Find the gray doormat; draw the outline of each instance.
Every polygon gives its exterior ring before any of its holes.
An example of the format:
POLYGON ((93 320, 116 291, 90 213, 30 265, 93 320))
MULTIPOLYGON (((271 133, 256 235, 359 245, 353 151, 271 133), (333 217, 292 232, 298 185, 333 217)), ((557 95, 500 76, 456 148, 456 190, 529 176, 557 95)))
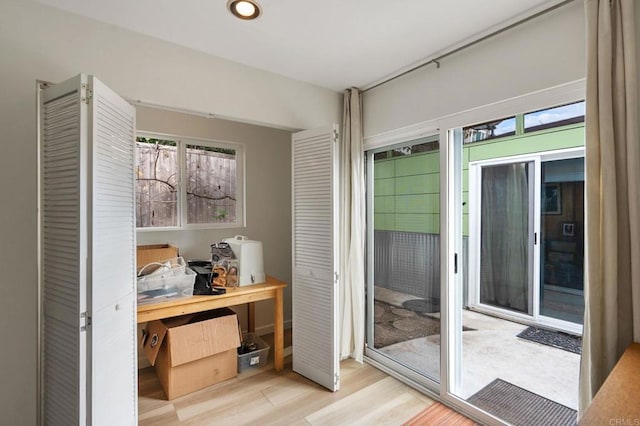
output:
POLYGON ((549 346, 557 348, 577 354, 581 354, 582 340, 581 336, 576 336, 565 333, 533 327, 529 327, 517 335, 517 337, 543 344, 549 346))
POLYGON ((468 399, 468 402, 485 411, 515 426, 549 426, 576 425, 577 412, 572 409, 507 382, 500 379, 496 379, 468 399))

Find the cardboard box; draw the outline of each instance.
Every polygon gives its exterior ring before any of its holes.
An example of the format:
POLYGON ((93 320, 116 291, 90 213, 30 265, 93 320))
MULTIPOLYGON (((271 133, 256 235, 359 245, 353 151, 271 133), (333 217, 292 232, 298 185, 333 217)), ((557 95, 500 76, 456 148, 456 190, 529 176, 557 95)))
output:
POLYGON ((237 349, 240 345, 237 316, 231 309, 224 308, 217 310, 149 322, 147 326, 142 345, 151 364, 155 366, 156 373, 168 399, 170 400, 236 376, 237 372, 237 349))
POLYGON ((137 246, 136 257, 136 263, 138 271, 147 264, 154 262, 158 262, 179 257, 178 256, 178 248, 169 244, 157 244, 153 245, 147 245, 137 246))

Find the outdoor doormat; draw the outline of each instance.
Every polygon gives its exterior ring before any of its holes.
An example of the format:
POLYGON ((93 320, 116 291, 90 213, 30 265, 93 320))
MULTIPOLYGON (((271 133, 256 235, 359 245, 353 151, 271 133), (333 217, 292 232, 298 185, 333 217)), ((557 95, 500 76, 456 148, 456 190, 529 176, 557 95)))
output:
POLYGON ((554 331, 533 327, 529 327, 517 335, 518 337, 535 342, 567 351, 577 354, 581 354, 582 340, 581 336, 576 336, 561 332, 554 331))
POLYGON ((506 422, 516 426, 545 425, 576 425, 577 417, 577 411, 500 379, 497 379, 470 397, 467 401, 479 408, 498 417, 506 422))

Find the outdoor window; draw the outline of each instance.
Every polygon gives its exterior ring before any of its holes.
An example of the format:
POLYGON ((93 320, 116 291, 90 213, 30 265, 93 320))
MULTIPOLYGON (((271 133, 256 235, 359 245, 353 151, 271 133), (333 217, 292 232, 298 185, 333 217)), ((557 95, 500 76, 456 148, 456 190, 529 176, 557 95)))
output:
POLYGON ((524 132, 530 132, 584 122, 585 114, 585 100, 579 102, 550 108, 528 113, 524 115, 524 132))
POLYGON ((439 149, 439 142, 436 140, 410 145, 404 146, 392 149, 388 151, 379 152, 374 154, 374 160, 378 160, 402 156, 417 154, 417 153, 434 151, 439 149))
POLYGON ((232 227, 243 226, 242 194, 243 162, 243 151, 241 145, 208 141, 194 140, 156 136, 138 136, 136 144, 136 217, 137 227, 143 229, 201 227, 232 227))
POLYGON ((483 141, 500 137, 511 136, 516 134, 516 121, 515 117, 506 118, 469 126, 463 129, 464 135, 464 144, 469 143, 483 141))

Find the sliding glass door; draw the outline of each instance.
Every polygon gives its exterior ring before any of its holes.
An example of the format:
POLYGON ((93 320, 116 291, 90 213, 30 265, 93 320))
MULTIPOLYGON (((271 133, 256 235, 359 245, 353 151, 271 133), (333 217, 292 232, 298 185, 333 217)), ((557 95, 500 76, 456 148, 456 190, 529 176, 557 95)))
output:
POLYGON ((440 157, 438 137, 430 137, 367 152, 368 212, 367 333, 366 356, 424 386, 434 388, 440 377, 440 157))
POLYGON ((581 149, 562 152, 545 152, 518 158, 504 158, 471 162, 469 166, 470 212, 469 238, 472 252, 470 268, 470 309, 488 312, 516 320, 528 321, 575 333, 580 333, 584 308, 583 294, 584 162, 581 149))
MULTIPOLYGON (((367 187, 367 334, 365 355, 371 362, 414 386, 438 392, 447 404, 473 414, 481 424, 494 424, 500 419, 517 425, 530 418, 530 413, 561 413, 575 420, 583 311, 584 193, 584 102, 575 100, 585 89, 578 83, 556 93, 556 89, 534 95, 456 114, 369 138, 366 155, 367 187), (524 113, 529 103, 538 107, 565 99, 571 103, 524 113), (439 136, 421 138, 438 132, 439 136)), ((541 419, 537 424, 565 424, 560 416, 541 419)))
MULTIPOLYGON (((509 423, 527 424, 534 412, 546 412, 535 408, 543 405, 558 414, 531 424, 567 424, 563 420, 575 418, 580 355, 574 351, 580 346, 581 320, 583 312, 581 272, 583 245, 583 150, 579 148, 551 151, 469 161, 475 153, 463 145, 455 130, 450 132, 453 140, 451 199, 447 205, 454 214, 447 230, 453 241, 453 274, 444 294, 448 297, 448 334, 443 338, 448 364, 446 396, 449 402, 470 404, 509 423), (467 257, 465 249, 467 239, 469 250, 467 257), (468 258, 469 266, 460 261, 468 258), (462 226, 454 225, 461 220, 462 226)), ((475 148, 480 155, 490 150, 475 148)))

